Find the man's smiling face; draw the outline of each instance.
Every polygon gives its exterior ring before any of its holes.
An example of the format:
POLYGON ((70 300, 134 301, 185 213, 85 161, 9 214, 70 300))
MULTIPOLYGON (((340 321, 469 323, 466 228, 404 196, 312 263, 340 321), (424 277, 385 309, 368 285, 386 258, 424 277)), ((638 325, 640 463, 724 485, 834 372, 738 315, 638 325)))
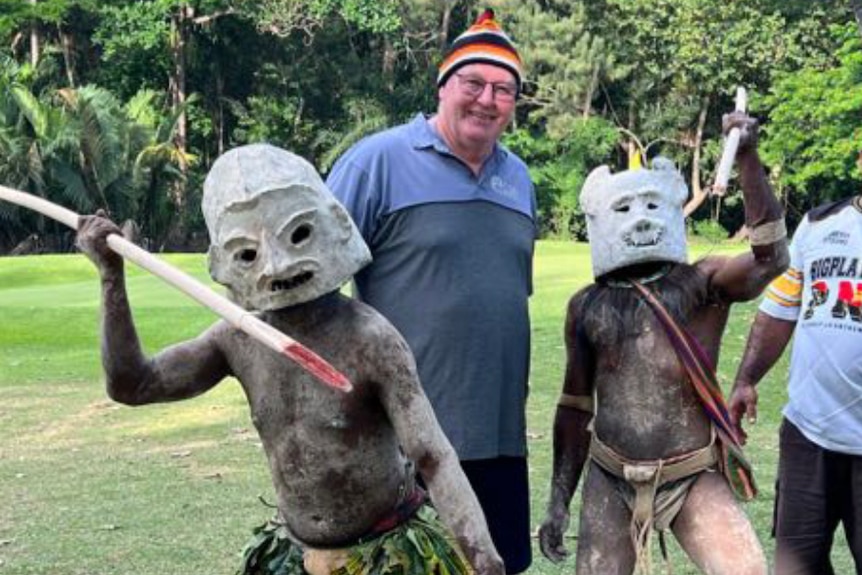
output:
POLYGON ((515 107, 515 99, 507 97, 505 90, 508 86, 517 94, 517 85, 513 74, 500 66, 488 64, 470 64, 462 67, 452 74, 438 92, 439 99, 438 118, 442 129, 456 153, 467 152, 489 152, 511 120, 515 107), (485 86, 480 93, 474 94, 475 88, 481 84, 485 86), (500 85, 504 90, 501 94, 500 85))

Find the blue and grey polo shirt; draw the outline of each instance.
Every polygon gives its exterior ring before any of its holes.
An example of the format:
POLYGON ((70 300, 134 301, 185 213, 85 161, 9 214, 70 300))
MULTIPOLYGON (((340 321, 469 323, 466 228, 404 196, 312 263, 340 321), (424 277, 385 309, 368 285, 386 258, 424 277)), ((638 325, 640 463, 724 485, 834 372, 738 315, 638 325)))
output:
POLYGON ((537 230, 535 197, 527 168, 521 160, 501 146, 496 146, 477 178, 462 160, 458 160, 421 114, 407 124, 368 137, 349 150, 335 165, 326 183, 352 215, 373 255, 374 261, 354 276, 357 297, 382 313, 402 333, 416 357, 420 378, 442 427, 462 460, 526 455, 525 416, 530 346, 528 299, 532 292, 532 257, 537 230))

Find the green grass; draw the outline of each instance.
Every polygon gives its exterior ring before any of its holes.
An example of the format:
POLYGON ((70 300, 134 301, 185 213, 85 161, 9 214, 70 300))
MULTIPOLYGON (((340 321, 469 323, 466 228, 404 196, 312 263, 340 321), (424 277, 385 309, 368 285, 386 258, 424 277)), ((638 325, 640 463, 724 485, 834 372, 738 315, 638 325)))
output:
MULTIPOLYGON (((104 393, 98 349, 98 283, 94 269, 81 255, 0 258, 0 569, 1 575, 203 575, 232 574, 251 527, 271 514, 257 498, 273 499, 266 463, 248 416, 245 400, 236 382, 226 381, 205 396, 180 403, 131 408, 112 403, 104 393)), ((562 323, 568 297, 591 279, 588 246, 561 242, 540 242, 535 265, 535 292, 531 302, 533 325, 533 363, 528 414, 534 528, 542 520, 550 476, 552 420, 563 371, 562 323)), ((193 336, 215 320, 212 314, 144 272, 129 266, 129 291, 142 341, 149 352, 193 336)), ((786 361, 782 361, 761 387, 760 420, 750 431, 749 455, 755 463, 762 496, 746 508, 770 557, 773 549, 769 534, 777 449, 777 427, 785 394, 786 361)), ((728 383, 736 370, 755 305, 737 306, 726 332, 720 367, 721 380, 728 383)), ((208 280, 203 255, 175 255, 166 259, 200 279, 208 280)), ((559 567, 546 562, 534 545, 535 560, 530 572, 539 575, 574 573, 573 559, 559 567)), ((852 564, 842 539, 834 554, 838 573, 852 573, 852 564)), ((696 573, 690 563, 672 543, 674 574, 696 573)), ((716 250, 733 251, 740 247, 697 246, 694 256, 716 250)), ((577 497, 571 509, 577 517, 577 497)))

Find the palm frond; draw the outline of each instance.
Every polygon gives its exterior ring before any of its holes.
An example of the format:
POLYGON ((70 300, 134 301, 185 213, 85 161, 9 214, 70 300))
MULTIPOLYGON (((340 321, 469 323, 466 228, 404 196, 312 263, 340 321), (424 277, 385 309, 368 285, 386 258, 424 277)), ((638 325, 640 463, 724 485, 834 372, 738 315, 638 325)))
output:
POLYGON ((146 126, 152 129, 156 128, 162 116, 154 105, 155 100, 163 95, 151 89, 142 89, 137 92, 125 105, 126 116, 136 124, 142 126, 146 126))
POLYGON ((45 107, 25 86, 18 84, 13 84, 10 90, 19 109, 26 119, 37 137, 42 137, 47 131, 48 122, 45 107))
POLYGON ((179 119, 183 114, 187 112, 188 108, 198 102, 200 98, 197 94, 191 94, 182 104, 174 109, 171 114, 158 125, 156 132, 156 142, 166 142, 173 138, 174 133, 177 127, 179 119))
POLYGON ((56 165, 52 166, 52 175, 60 187, 62 197, 61 204, 71 206, 76 210, 83 213, 92 213, 99 207, 108 207, 98 204, 90 194, 88 189, 83 180, 80 173, 71 166, 65 163, 58 162, 56 165))

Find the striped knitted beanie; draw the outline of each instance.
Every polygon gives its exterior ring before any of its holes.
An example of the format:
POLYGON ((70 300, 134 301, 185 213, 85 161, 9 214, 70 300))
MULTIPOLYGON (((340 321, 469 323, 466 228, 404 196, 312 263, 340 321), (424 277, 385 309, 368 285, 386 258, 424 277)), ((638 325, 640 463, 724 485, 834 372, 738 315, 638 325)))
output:
POLYGON ((465 65, 475 63, 482 63, 500 66, 510 71, 514 75, 519 91, 522 83, 522 66, 520 57, 512 41, 502 30, 499 24, 494 18, 494 11, 488 8, 479 16, 474 24, 465 32, 456 38, 439 68, 437 85, 442 86, 457 69, 465 65))

